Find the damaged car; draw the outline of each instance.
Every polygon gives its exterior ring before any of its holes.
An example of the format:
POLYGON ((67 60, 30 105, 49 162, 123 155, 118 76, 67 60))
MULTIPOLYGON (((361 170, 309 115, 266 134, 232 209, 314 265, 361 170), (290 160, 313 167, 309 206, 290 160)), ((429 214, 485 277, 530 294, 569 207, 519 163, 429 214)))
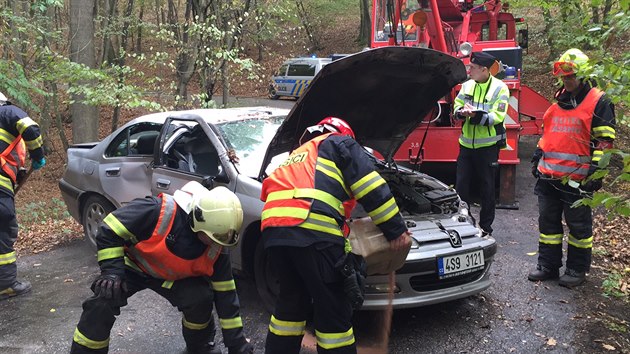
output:
MULTIPOLYGON (((240 244, 231 250, 234 271, 253 277, 262 300, 271 307, 278 290, 277 278, 267 259, 261 242, 260 219, 263 202, 259 199, 263 180, 288 156, 306 127, 313 125, 326 116, 337 116, 347 121, 353 128, 358 142, 365 147, 379 173, 387 180, 409 229, 413 234, 412 247, 403 266, 396 272, 394 289, 390 287, 388 275, 368 275, 363 309, 381 309, 388 305, 388 293, 393 292, 393 308, 415 307, 449 301, 479 293, 490 286, 489 270, 496 252, 496 241, 491 237, 482 235, 455 190, 431 176, 394 164, 393 155, 408 135, 441 98, 467 76, 462 61, 432 50, 419 48, 386 47, 366 51, 335 61, 325 66, 291 110, 266 107, 255 107, 178 111, 149 114, 130 121, 100 142, 74 145, 68 149, 68 165, 59 185, 70 213, 84 228, 86 238, 94 245, 98 225, 107 214, 135 198, 162 193, 172 194, 189 181, 197 181, 210 188, 222 184, 237 194, 243 206, 244 218, 240 244)), ((364 218, 367 214, 357 206, 351 220, 364 218)))

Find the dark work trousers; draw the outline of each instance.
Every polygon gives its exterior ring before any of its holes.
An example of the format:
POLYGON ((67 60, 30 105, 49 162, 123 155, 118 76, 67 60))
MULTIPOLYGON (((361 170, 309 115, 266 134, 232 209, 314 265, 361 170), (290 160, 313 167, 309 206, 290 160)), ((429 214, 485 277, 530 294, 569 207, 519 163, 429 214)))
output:
POLYGON ((173 282, 170 288, 164 287, 164 280, 154 278, 136 271, 131 268, 126 267, 126 281, 129 290, 121 301, 116 301, 96 296, 92 296, 83 302, 83 311, 75 332, 71 349, 71 353, 107 353, 108 347, 97 349, 91 349, 86 346, 77 343, 77 335, 92 342, 100 342, 109 341, 111 328, 120 312, 120 308, 127 305, 127 299, 137 292, 149 288, 164 297, 174 306, 183 313, 182 329, 187 348, 195 350, 212 340, 215 331, 212 313, 213 305, 213 293, 207 278, 203 277, 195 277, 178 280, 173 282), (184 326, 184 321, 193 325, 184 326))
MULTIPOLYGON (((578 240, 584 240, 592 237, 592 215, 591 208, 587 206, 582 206, 575 208, 570 207, 574 202, 585 197, 576 189, 556 179, 548 179, 543 177, 538 179, 534 191, 538 197, 539 209, 539 232, 543 235, 557 235, 559 242, 545 243, 539 241, 539 252, 538 263, 549 269, 559 269, 562 265, 562 239, 560 238, 563 233, 562 214, 569 229, 570 236, 578 240)), ((577 247, 568 243, 566 267, 579 272, 586 272, 590 270, 592 247, 577 247)))
MULTIPOLYGON (((321 245, 317 244, 305 247, 274 246, 267 248, 272 263, 279 275, 279 294, 273 316, 276 320, 295 322, 306 321, 312 308, 314 316, 314 325, 316 332, 331 334, 352 332, 352 309, 343 290, 343 281, 340 273, 335 269, 334 265, 343 255, 343 247, 339 245, 332 245, 322 250, 321 245)), ((303 334, 295 333, 291 335, 278 335, 268 331, 265 350, 266 354, 296 354, 300 352, 303 334)), ((323 342, 318 338, 317 352, 336 354, 356 353, 356 346, 353 335, 349 344, 335 348, 325 349, 319 345, 323 342)))
POLYGON ((16 280, 17 272, 16 255, 13 247, 18 235, 18 226, 15 209, 14 197, 0 191, 0 290, 3 290, 11 286, 16 280))
POLYGON ((478 223, 480 228, 489 233, 493 231, 492 226, 495 216, 495 182, 498 165, 499 147, 495 145, 488 147, 473 149, 466 148, 460 145, 460 152, 457 160, 456 179, 456 189, 462 200, 468 203, 469 207, 472 205, 473 199, 472 191, 480 191, 481 207, 478 223))
POLYGON ((214 273, 210 278, 212 287, 214 291, 214 298, 215 308, 219 319, 225 346, 237 348, 245 344, 246 340, 243 331, 242 320, 240 316, 240 304, 233 276, 228 248, 223 248, 222 252, 214 265, 214 273))

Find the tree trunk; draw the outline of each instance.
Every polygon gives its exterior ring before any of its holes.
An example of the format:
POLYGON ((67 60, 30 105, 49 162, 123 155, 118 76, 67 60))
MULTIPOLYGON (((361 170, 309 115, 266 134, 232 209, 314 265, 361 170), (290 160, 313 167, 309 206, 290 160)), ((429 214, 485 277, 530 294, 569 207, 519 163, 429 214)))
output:
POLYGON ((359 0, 360 6, 360 25, 358 39, 357 37, 357 42, 365 46, 369 45, 371 33, 371 23, 369 7, 369 0, 359 0))
POLYGON ((296 0, 296 4, 298 16, 304 29, 311 44, 311 51, 317 51, 321 49, 321 45, 316 35, 315 35, 313 26, 310 21, 310 15, 305 8, 302 0, 296 0))
MULTIPOLYGON (((181 34, 180 41, 182 44, 178 51, 176 62, 177 90, 178 97, 175 106, 179 108, 187 99, 187 86, 195 71, 196 65, 196 61, 198 54, 198 47, 196 39, 189 36, 187 31, 187 27, 185 24, 181 34)), ((172 0, 169 0, 169 23, 177 35, 179 32, 177 22, 176 7, 172 0)), ((192 7, 189 1, 187 2, 184 22, 187 23, 191 20, 192 14, 192 7)))
MULTIPOLYGON (((142 51, 142 30, 143 26, 142 26, 144 10, 145 6, 145 1, 141 2, 141 6, 139 14, 139 20, 140 26, 138 26, 137 31, 136 44, 134 49, 137 53, 141 53, 142 51)), ((156 20, 159 22, 159 19, 156 20)))
POLYGON ((548 57, 548 61, 551 61, 556 55, 554 47, 554 38, 555 34, 553 32, 553 27, 554 21, 551 15, 551 11, 547 8, 543 8, 543 14, 544 26, 543 33, 546 39, 547 45, 549 49, 548 57))
MULTIPOLYGON (((70 60, 77 63, 83 64, 90 68, 94 68, 96 63, 95 56, 95 51, 93 39, 94 35, 95 0, 70 0, 70 60)), ((91 106, 82 103, 84 98, 82 95, 73 95, 71 99, 75 102, 70 105, 70 114, 72 119, 73 143, 79 143, 98 140, 98 111, 97 107, 91 106)), ((79 82, 79 84, 90 85, 96 84, 91 82, 79 82)))
POLYGON ((56 127, 59 134, 60 139, 63 145, 64 151, 68 150, 69 144, 68 140, 65 134, 65 129, 62 120, 62 114, 59 110, 58 104, 59 102, 58 95, 58 91, 56 83, 50 81, 50 87, 53 104, 53 108, 55 119, 56 127))
POLYGON ((105 15, 103 21, 103 34, 104 32, 103 40, 103 44, 101 62, 102 63, 106 62, 113 63, 116 57, 114 46, 112 39, 111 28, 111 23, 113 23, 117 12, 116 10, 117 6, 117 0, 104 0, 104 9, 105 15))

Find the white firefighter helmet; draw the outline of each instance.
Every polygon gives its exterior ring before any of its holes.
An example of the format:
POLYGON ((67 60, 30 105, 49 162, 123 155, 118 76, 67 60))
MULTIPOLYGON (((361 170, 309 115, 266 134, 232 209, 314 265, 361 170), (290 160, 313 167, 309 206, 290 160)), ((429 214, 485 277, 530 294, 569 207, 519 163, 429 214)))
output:
POLYGON ((225 187, 220 186, 208 191, 193 194, 190 204, 191 222, 191 227, 194 232, 202 232, 208 236, 212 241, 224 246, 233 246, 237 244, 239 240, 238 233, 242 225, 243 219, 243 213, 240 201, 235 194, 225 187))
POLYGON ((1 92, 0 93, 0 106, 6 104, 8 100, 6 96, 1 92))

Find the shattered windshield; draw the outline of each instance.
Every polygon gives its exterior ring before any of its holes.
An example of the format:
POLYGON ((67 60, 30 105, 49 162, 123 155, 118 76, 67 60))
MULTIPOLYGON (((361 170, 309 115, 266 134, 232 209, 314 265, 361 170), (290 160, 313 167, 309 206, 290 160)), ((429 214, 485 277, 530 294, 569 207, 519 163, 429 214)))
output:
POLYGON ((279 116, 270 118, 258 119, 252 119, 222 123, 218 126, 222 132, 223 137, 228 144, 228 146, 234 150, 239 160, 237 167, 240 172, 250 177, 257 177, 268 146, 282 122, 283 122, 286 116, 279 116))

